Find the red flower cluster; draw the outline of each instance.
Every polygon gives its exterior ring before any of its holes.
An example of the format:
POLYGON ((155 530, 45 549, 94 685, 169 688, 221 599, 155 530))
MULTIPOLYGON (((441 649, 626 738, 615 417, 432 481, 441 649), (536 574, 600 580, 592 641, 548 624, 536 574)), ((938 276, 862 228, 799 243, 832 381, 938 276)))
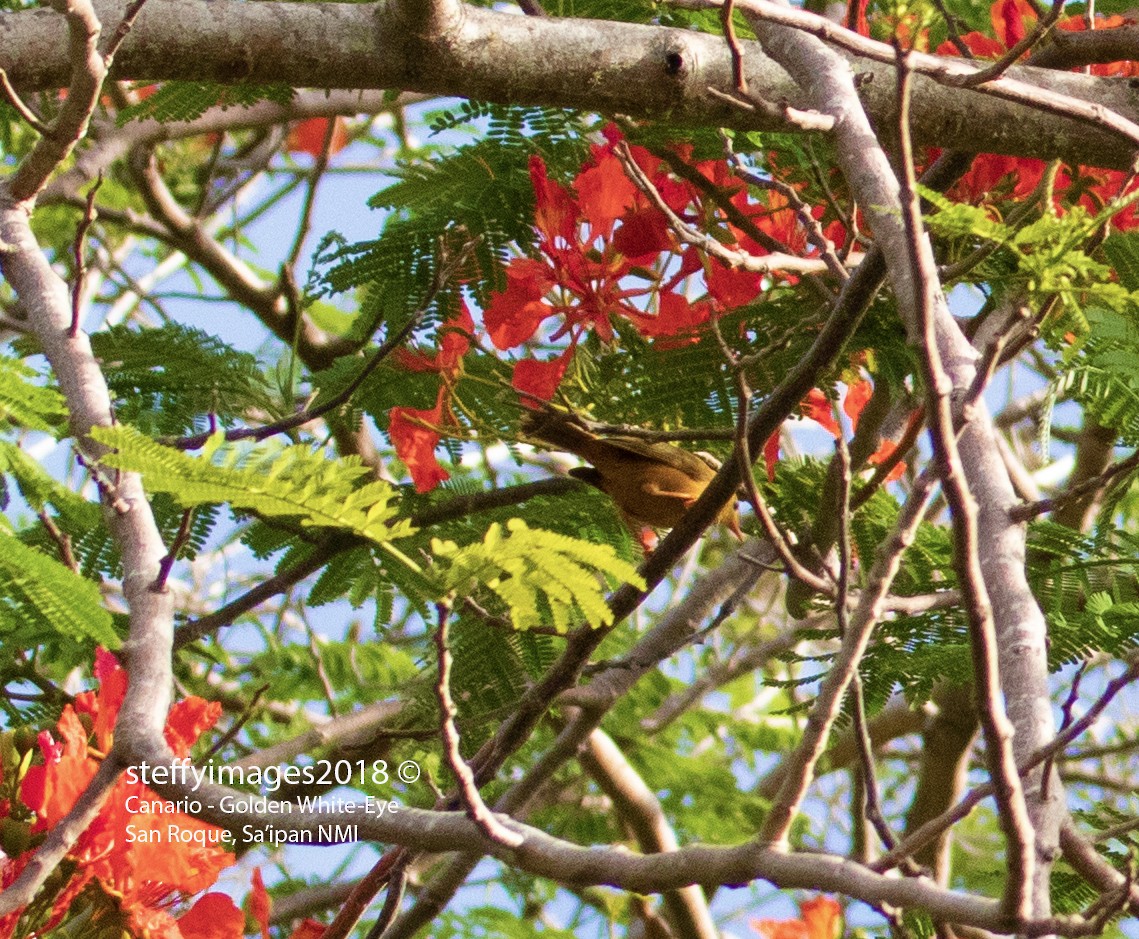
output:
MULTIPOLYGON (((81 892, 93 885, 115 900, 132 935, 149 939, 239 939, 244 934, 245 916, 225 893, 206 893, 187 912, 177 917, 171 912, 174 905, 212 886, 222 870, 236 862, 232 854, 217 844, 218 828, 181 813, 156 813, 140 810, 163 800, 154 791, 121 777, 98 815, 78 840, 67 857, 75 863, 73 874, 56 892, 50 916, 34 935, 45 935, 61 923, 81 892), (172 842, 165 836, 171 824, 190 834, 185 841, 172 842), (154 831, 162 837, 147 838, 154 831)), ((20 800, 35 814, 31 835, 51 829, 69 812, 97 772, 100 760, 112 745, 114 723, 126 693, 127 675, 112 654, 98 649, 95 668, 100 690, 77 695, 74 705, 66 705, 54 732, 42 731, 37 739, 44 762, 27 769, 19 786, 20 800)), ((191 696, 171 708, 165 731, 166 742, 178 757, 188 757, 191 745, 218 720, 221 705, 191 696)), ((0 888, 12 883, 35 854, 30 849, 13 858, 0 858, 0 888)), ((258 872, 253 883, 253 907, 267 937, 268 898, 258 872)), ((22 913, 16 912, 0 919, 0 939, 14 935, 22 913)), ((0 811, 10 817, 12 805, 4 804, 0 811)))
MULTIPOLYGON (((976 157, 970 170, 950 191, 950 197, 974 204, 983 203, 999 190, 1013 199, 1023 199, 1035 189, 1042 179, 1046 166, 1041 160, 982 153, 976 157)), ((989 9, 994 37, 974 31, 960 37, 968 49, 979 58, 999 58, 1026 36, 1037 20, 1037 13, 1028 0, 996 0, 989 9)), ((1139 181, 1133 182, 1125 192, 1126 174, 1120 171, 1081 166, 1073 173, 1065 166, 1058 175, 1055 189, 1058 210, 1065 195, 1078 194, 1077 202, 1093 213, 1097 212, 1112 200, 1135 189, 1139 181)), ((1128 61, 1090 66, 1090 73, 1103 76, 1139 76, 1139 62, 1128 61)), ((1132 230, 1139 222, 1136 205, 1131 205, 1115 215, 1113 225, 1119 230, 1132 230)), ((1095 17, 1095 29, 1102 30, 1133 24, 1135 20, 1118 15, 1095 17)), ((1060 19, 1055 28, 1066 31, 1084 31, 1087 27, 1086 19, 1080 15, 1060 19)), ((936 50, 940 55, 955 56, 959 54, 957 47, 947 40, 936 50)))
MULTIPOLYGON (((542 158, 531 157, 530 174, 535 196, 534 228, 539 257, 515 257, 505 269, 507 289, 492 296, 482 317, 490 340, 501 351, 529 344, 537 336, 562 348, 550 359, 523 357, 515 363, 512 383, 527 407, 552 399, 581 341, 591 330, 607 342, 613 339, 615 318, 630 324, 646 338, 685 343, 714 315, 753 302, 762 290, 762 275, 735 268, 716 258, 705 258, 695 247, 681 245, 662 210, 631 181, 616 151, 623 137, 611 124, 569 188, 551 179, 542 158), (688 298, 698 288, 704 292, 698 300, 688 298)), ((474 325, 466 308, 443 329, 438 352, 400 351, 393 360, 410 371, 433 371, 441 377, 436 403, 432 409, 392 408, 389 430, 398 457, 407 465, 418 492, 427 492, 450 477, 434 457, 444 426, 455 423, 450 406, 453 383, 473 342, 474 325)), ((641 147, 629 147, 629 154, 670 212, 698 230, 718 229, 718 238, 742 253, 761 256, 770 252, 730 220, 697 187, 670 174, 664 162, 641 147)), ((812 249, 785 196, 772 189, 759 202, 722 159, 693 165, 758 230, 779 242, 790 254, 809 255, 812 249)), ((820 392, 804 401, 803 410, 829 427, 829 407, 820 392)), ((770 474, 778 457, 777 434, 764 447, 770 474)), ((825 234, 839 244, 846 237, 840 223, 831 223, 825 234)), ((887 443, 872 461, 885 459, 891 448, 887 443)), ((861 407, 850 414, 856 424, 861 407)))
MULTIPOLYGON (((483 318, 491 340, 498 349, 511 349, 531 341, 545 324, 547 342, 566 341, 563 351, 551 360, 522 359, 515 367, 513 384, 527 403, 552 397, 580 341, 592 329, 605 341, 612 340, 615 316, 632 324, 643 337, 674 340, 691 335, 717 313, 754 301, 761 291, 761 274, 732 268, 718 258, 703 259, 696 248, 680 246, 665 214, 630 180, 615 150, 622 136, 611 124, 570 188, 550 179, 543 159, 531 157, 530 172, 535 194, 535 228, 540 258, 516 257, 506 269, 507 288, 489 302, 483 318), (688 299, 691 278, 701 274, 706 296, 695 301, 688 299)), ((783 242, 792 251, 805 251, 806 241, 784 199, 771 192, 766 203, 753 202, 744 183, 730 174, 724 161, 707 161, 694 166, 761 230, 783 242)), ((669 174, 664 163, 642 147, 629 147, 630 155, 674 215, 705 230, 715 225, 719 209, 705 204, 702 192, 669 174)), ((733 225, 725 226, 736 250, 757 256, 770 253, 733 225)))

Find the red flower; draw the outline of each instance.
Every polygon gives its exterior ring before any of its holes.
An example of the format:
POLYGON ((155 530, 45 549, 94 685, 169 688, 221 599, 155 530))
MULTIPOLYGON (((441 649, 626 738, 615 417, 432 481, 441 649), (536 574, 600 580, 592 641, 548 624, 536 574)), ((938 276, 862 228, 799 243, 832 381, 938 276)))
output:
POLYGON ((507 290, 493 297, 484 314, 484 322, 492 342, 497 348, 505 350, 529 341, 543 320, 556 314, 557 310, 544 299, 557 283, 549 266, 530 258, 517 258, 506 268, 507 290))
POLYGON ((253 872, 251 879, 251 890, 249 898, 250 911, 254 919, 258 924, 263 939, 270 939, 269 926, 269 919, 271 907, 271 900, 265 888, 260 868, 256 867, 253 872))
POLYGON ((329 148, 329 155, 335 155, 347 145, 347 132, 342 118, 338 116, 333 118, 312 118, 297 122, 290 128, 286 145, 290 152, 304 152, 318 159, 322 154, 330 122, 334 123, 329 148))
POLYGON ((301 922, 289 937, 289 939, 321 939, 325 932, 326 928, 324 925, 313 919, 309 918, 301 922))
POLYGON ((424 493, 432 490, 440 483, 450 478, 449 473, 439 465, 434 452, 442 436, 437 429, 443 422, 443 408, 447 394, 447 387, 440 388, 435 407, 429 410, 394 407, 390 412, 389 435, 395 448, 397 456, 407 465, 417 492, 424 493))
MULTIPOLYGON (((1039 160, 981 153, 975 160, 970 170, 950 191, 950 197, 974 204, 982 203, 990 193, 1011 185, 1010 196, 1021 200, 1034 190, 1043 176, 1045 164, 1039 160)), ((996 39, 973 31, 960 38, 974 55, 983 58, 999 58, 1028 34, 1037 21, 1036 11, 1027 0, 995 0, 990 9, 990 17, 996 39)), ((1125 174, 1114 170, 1091 170, 1080 166, 1076 176, 1086 183, 1089 178, 1096 181, 1082 189, 1078 201, 1094 212, 1111 200, 1121 195, 1125 174)), ((1092 75, 1139 75, 1139 62, 1117 62, 1106 64, 1095 64, 1090 67, 1092 75)), ((1114 216, 1113 223, 1118 230, 1132 229, 1138 224, 1134 206, 1114 216)), ((1108 17, 1096 16, 1096 30, 1115 28, 1135 22, 1118 15, 1108 17)), ((1082 14, 1059 20, 1056 28, 1067 31, 1081 31, 1088 27, 1082 14)), ((1072 188, 1072 180, 1064 170, 1057 179, 1056 192, 1058 197, 1072 188)), ((960 51, 948 40, 937 49, 940 55, 956 56, 960 51)))
POLYGON ((800 903, 801 918, 790 920, 752 920, 751 926, 767 939, 837 939, 842 933, 842 909, 835 900, 825 896, 819 896, 800 903))
POLYGON ((830 402, 822 392, 817 389, 812 389, 800 404, 800 408, 805 416, 817 422, 837 438, 841 435, 841 430, 834 418, 832 406, 830 402))
POLYGON ((419 349, 396 349, 393 355, 394 362, 400 367, 412 372, 425 372, 432 371, 451 377, 460 371, 463 358, 470 349, 474 332, 474 324, 466 304, 462 302, 458 315, 439 329, 438 352, 431 354, 419 349))
MULTIPOLYGON (((799 405, 804 416, 815 421, 838 439, 842 431, 835 419, 831 403, 819 389, 812 389, 799 405)), ((848 383, 843 402, 843 410, 850 419, 853 428, 857 429, 861 414, 873 392, 873 385, 867 379, 858 379, 848 383)), ((779 433, 778 429, 765 442, 763 456, 769 481, 774 481, 775 468, 779 458, 779 433)), ((876 452, 867 459, 871 465, 879 465, 892 457, 896 444, 888 439, 882 441, 876 452)), ((890 472, 885 481, 894 482, 905 472, 905 463, 899 462, 890 472)))
POLYGON ((189 911, 177 920, 177 935, 184 939, 235 939, 244 935, 245 916, 227 895, 220 893, 207 893, 198 900, 189 911))
POLYGON ((449 403, 451 382, 462 370, 464 357, 470 349, 473 339, 474 323, 464 302, 457 316, 441 328, 437 352, 433 355, 420 350, 397 350, 394 357, 396 364, 410 371, 423 372, 431 371, 439 374, 442 382, 435 407, 429 410, 395 407, 389 413, 389 434, 398 456, 407 466, 418 492, 428 492, 450 476, 439 464, 434 454, 442 436, 437 429, 444 423, 444 414, 450 419, 449 403))
MULTIPOLYGON (((149 806, 163 801, 156 793, 125 776, 119 780, 95 820, 82 833, 67 857, 75 862, 75 872, 55 896, 48 929, 62 921, 75 897, 92 882, 118 900, 134 935, 180 939, 239 939, 244 921, 218 915, 222 900, 210 900, 200 912, 191 909, 185 932, 168 910, 172 903, 211 887, 221 870, 234 863, 233 855, 222 847, 221 829, 177 812, 149 812, 149 806), (171 825, 186 834, 187 840, 171 840, 168 835, 171 825), (204 932, 195 925, 209 922, 212 931, 204 932)), ((64 708, 53 735, 44 731, 38 739, 45 762, 28 769, 20 786, 21 799, 36 816, 33 832, 49 830, 69 812, 98 769, 101 756, 111 747, 113 726, 126 691, 126 673, 109 653, 99 652, 95 671, 100 680, 100 690, 78 695, 74 704, 64 708), (87 714, 94 729, 90 736, 78 715, 87 714)), ((166 739, 179 756, 186 756, 200 734, 216 723, 221 705, 190 697, 172 707, 166 726, 166 739)), ((3 866, 3 881, 16 876, 31 856, 30 851, 3 866)), ((5 935, 4 923, 0 921, 0 935, 5 935)))

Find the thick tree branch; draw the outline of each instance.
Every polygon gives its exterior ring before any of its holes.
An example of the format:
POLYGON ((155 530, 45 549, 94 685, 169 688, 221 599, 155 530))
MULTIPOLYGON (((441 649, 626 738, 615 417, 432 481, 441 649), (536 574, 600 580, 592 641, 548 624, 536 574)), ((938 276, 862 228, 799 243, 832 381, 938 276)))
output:
MULTIPOLYGON (((446 33, 411 30, 400 0, 365 5, 325 4, 248 4, 226 0, 154 0, 142 12, 115 58, 113 77, 151 81, 172 79, 287 83, 295 87, 388 88, 519 103, 552 105, 726 127, 771 129, 776 126, 760 112, 745 112, 730 102, 735 87, 731 54, 721 39, 688 31, 599 21, 517 16, 447 3, 446 33)), ((1028 106, 993 99, 983 92, 942 88, 931 80, 915 81, 915 137, 920 143, 1128 167, 1133 153, 1113 133, 1028 106)), ((9 14, 0 23, 0 63, 17 89, 34 90, 65 85, 69 68, 54 16, 39 10, 9 14)), ((1127 81, 1016 67, 1005 76, 1050 94, 1071 95, 1131 119, 1139 118, 1127 81)), ((746 87, 763 98, 803 109, 810 106, 787 76, 751 42, 741 42, 746 87)), ((890 66, 855 58, 855 68, 867 77, 861 89, 873 118, 887 122, 893 106, 890 66)), ((118 22, 123 8, 103 2, 97 7, 110 26, 118 22)), ((961 60, 940 60, 961 68, 961 60)))
MULTIPOLYGON (((619 814, 631 826, 641 850, 647 853, 675 851, 679 846, 676 836, 657 798, 611 737, 598 728, 588 736, 587 747, 581 756, 583 765, 604 792, 612 798, 619 814)), ((717 939, 719 934, 709 911, 706 898, 700 886, 688 886, 666 893, 664 899, 671 925, 680 939, 717 939)))
MULTIPOLYGON (((87 437, 91 428, 113 424, 109 391, 86 334, 71 329, 72 314, 68 286, 49 264, 30 229, 28 203, 85 129, 90 111, 98 97, 102 79, 102 59, 95 48, 100 24, 81 0, 73 0, 68 13, 71 30, 71 54, 76 58, 74 83, 49 145, 37 146, 11 177, 0 184, 0 271, 17 294, 32 330, 52 368, 68 406, 71 430, 83 455, 96 460, 102 451, 87 437)), ((110 532, 121 552, 123 573, 122 591, 129 609, 129 636, 123 647, 130 683, 118 717, 114 747, 96 779, 27 868, 0 898, 0 914, 25 906, 95 814, 126 760, 122 755, 139 742, 161 738, 173 690, 170 658, 173 629, 173 600, 169 590, 154 587, 166 549, 137 474, 117 474, 112 491, 102 486, 104 510, 110 532)))
MULTIPOLYGON (((977 565, 992 603, 1002 687, 1015 734, 1012 753, 1019 764, 1053 738, 1045 645, 1046 625, 1025 578, 1025 530, 1008 517, 1016 498, 994 439, 995 431, 983 401, 975 401, 958 443, 966 483, 977 503, 977 565)), ((836 116, 836 148, 839 163, 855 197, 867 211, 876 242, 884 254, 901 316, 912 342, 921 342, 922 333, 910 241, 903 223, 899 184, 855 94, 852 73, 835 52, 800 30, 767 22, 756 12, 749 12, 749 18, 765 47, 785 64, 820 111, 836 116)), ((1034 913, 1044 916, 1050 908, 1048 875, 1057 847, 1061 787, 1056 779, 1043 796, 1038 769, 1025 780, 1030 826, 1036 837, 1035 881, 1033 887, 1034 913)), ((951 383, 956 421, 974 384, 977 355, 951 316, 940 290, 930 295, 933 344, 951 383)), ((748 11, 768 11, 767 3, 739 0, 739 6, 748 11)), ((921 249, 933 262, 927 239, 921 239, 921 249)))

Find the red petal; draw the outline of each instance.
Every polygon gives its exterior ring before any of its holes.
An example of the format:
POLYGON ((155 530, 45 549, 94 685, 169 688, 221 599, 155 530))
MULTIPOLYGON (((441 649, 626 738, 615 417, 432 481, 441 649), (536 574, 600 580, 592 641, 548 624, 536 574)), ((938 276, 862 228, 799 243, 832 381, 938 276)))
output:
POLYGON ((873 386, 869 381, 862 379, 848 385, 843 404, 844 411, 851 420, 853 429, 857 429, 860 416, 873 391, 873 386))
POLYGON ((305 152, 318 159, 323 153, 324 143, 330 120, 335 122, 329 149, 330 155, 337 153, 347 144, 347 134, 342 117, 333 118, 312 118, 298 122, 290 129, 287 140, 287 147, 290 152, 305 152))
MULTIPOLYGON (((511 386, 516 390, 545 401, 551 400, 564 375, 574 350, 572 345, 557 358, 546 361, 531 359, 521 360, 515 364, 511 386)), ((535 408, 537 404, 524 396, 522 402, 525 406, 535 408)))
POLYGON ((269 926, 269 919, 271 907, 271 900, 264 885, 260 867, 255 867, 251 879, 251 891, 249 897, 250 911, 254 919, 258 923, 263 939, 270 939, 269 926))
POLYGON ((833 899, 824 895, 803 901, 800 905, 802 919, 806 926, 810 939, 838 939, 842 931, 842 913, 840 905, 833 899))
POLYGON ((1004 43, 1005 50, 1009 49, 1025 37, 1027 32, 1025 21, 1035 23, 1037 15, 1027 0, 998 0, 992 6, 990 12, 994 31, 998 39, 1004 43))
POLYGON ((774 482, 776 470, 776 466, 779 459, 780 439, 780 430, 776 429, 769 437, 765 443, 763 449, 763 457, 769 482, 774 482))
POLYGON ((398 366, 412 372, 425 372, 429 371, 451 374, 458 370, 459 364, 470 348, 474 329, 474 324, 465 302, 461 306, 459 314, 440 328, 437 342, 439 351, 432 355, 418 349, 407 349, 401 348, 394 351, 393 358, 398 366))
POLYGON ((537 155, 530 157, 529 167, 532 185, 535 193, 535 225, 548 241, 552 242, 559 237, 570 243, 575 242, 578 210, 569 193, 559 183, 549 180, 545 162, 537 155))
POLYGON ((109 750, 113 739, 113 732, 118 713, 126 694, 128 682, 128 675, 111 653, 104 653, 101 657, 97 649, 95 665, 95 674, 100 683, 98 694, 90 712, 93 717, 93 732, 98 746, 104 750, 109 750))
POLYGON ((195 696, 190 696, 174 705, 168 716, 165 731, 165 740, 179 758, 187 758, 190 749, 204 732, 214 726, 221 714, 221 703, 211 702, 195 696))
POLYGON ((670 337, 682 334, 690 334, 710 319, 711 309, 707 302, 692 303, 682 296, 670 292, 661 294, 659 301, 659 312, 656 317, 639 316, 634 319, 641 335, 651 337, 670 337))
POLYGON ((817 389, 812 389, 801 403, 801 410, 805 416, 816 421, 838 439, 841 431, 835 420, 830 402, 822 392, 817 389))
POLYGON ((327 927, 315 920, 310 918, 302 921, 290 935, 289 939, 321 939, 327 927))
POLYGON ((407 466, 417 492, 423 493, 433 490, 440 483, 450 478, 448 472, 440 466, 434 455, 434 451, 442 436, 423 424, 439 425, 442 421, 442 405, 446 389, 440 389, 438 401, 434 409, 426 410, 397 407, 390 410, 389 434, 398 456, 407 466))
POLYGON ((629 212, 622 216, 622 224, 615 234, 612 242, 614 249, 637 264, 645 264, 661 252, 673 250, 673 243, 671 233, 667 221, 661 213, 653 207, 629 212))
POLYGON ((759 295, 762 278, 760 274, 739 270, 734 270, 726 266, 722 262, 712 259, 706 273, 706 279, 709 294, 725 309, 733 309, 755 300, 759 295))
POLYGON ((532 337, 543 320, 554 313, 554 309, 542 300, 555 284, 549 267, 531 259, 515 259, 506 269, 508 283, 506 291, 492 295, 484 313, 484 323, 495 348, 505 350, 524 343, 532 337))
POLYGON ((596 164, 582 171, 575 180, 574 185, 582 218, 589 223, 591 237, 610 237, 615 221, 633 204, 638 191, 626 174, 618 159, 608 149, 596 148, 595 153, 596 164))
POLYGON ((188 912, 178 919, 177 925, 183 939, 240 939, 244 933, 244 916, 242 912, 227 895, 216 892, 206 894, 198 900, 188 912))
POLYGON ((751 920, 750 924, 755 930, 768 939, 812 939, 808 933, 806 925, 802 920, 793 919, 791 920, 751 920))

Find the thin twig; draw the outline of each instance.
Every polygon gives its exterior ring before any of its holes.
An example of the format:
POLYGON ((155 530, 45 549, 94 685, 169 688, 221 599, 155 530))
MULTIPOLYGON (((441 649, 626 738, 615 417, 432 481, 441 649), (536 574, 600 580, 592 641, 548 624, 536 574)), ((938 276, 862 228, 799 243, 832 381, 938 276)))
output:
POLYGON ((960 79, 952 83, 961 87, 972 88, 999 77, 1023 55, 1033 49, 1053 28, 1064 8, 1065 0, 1053 0, 1052 6, 1045 17, 1038 19, 1033 29, 997 60, 971 75, 960 79))
MULTIPOLYGON (((1086 673, 1090 663, 1085 660, 1080 666, 1072 681, 1069 692, 1061 709, 1062 718, 1059 732, 1061 733, 1073 722, 1072 711, 1079 698, 1079 690, 1082 679, 1086 673)), ((1048 756, 1044 763, 1041 787, 1041 799, 1048 799, 1048 789, 1055 757, 1054 753, 1048 756)))
POLYGON ((103 176, 101 171, 86 197, 85 211, 80 220, 72 246, 72 250, 75 268, 75 275, 71 293, 71 322, 68 336, 75 338, 79 331, 81 301, 87 270, 85 254, 85 241, 87 232, 98 216, 98 212, 95 206, 95 197, 103 182, 103 176))
POLYGON ((379 859, 369 872, 356 883, 348 897, 333 920, 321 935, 321 939, 344 939, 351 934, 355 926, 380 889, 390 883, 396 869, 410 856, 406 848, 395 846, 388 849, 379 859))
POLYGON ((309 233, 317 188, 330 162, 331 149, 337 126, 338 117, 327 118, 327 127, 324 135, 320 152, 308 174, 305 197, 298 226, 292 246, 286 257, 283 267, 291 269, 296 265, 305 241, 309 233))
POLYGON ((55 543, 62 563, 75 573, 80 574, 80 567, 74 554, 70 535, 60 530, 46 510, 41 509, 37 514, 46 531, 55 543))
POLYGON ((857 493, 851 500, 851 511, 856 511, 864 505, 884 482, 897 465, 902 462, 915 445, 924 425, 924 407, 920 407, 912 412, 902 435, 895 445, 889 456, 876 465, 870 479, 860 487, 857 493))
POLYGON ((874 626, 884 614, 884 601, 900 568, 902 555, 912 542, 918 527, 925 516, 935 481, 932 472, 923 472, 917 478, 899 513, 890 536, 879 546, 875 560, 830 670, 823 681, 800 743, 788 757, 779 791, 767 816, 759 837, 761 843, 777 845, 784 843, 814 775, 815 767, 826 746, 830 730, 838 716, 842 700, 867 646, 874 626))
POLYGON ((1013 507, 1009 511, 1010 518, 1018 522, 1023 522, 1053 511, 1069 502, 1098 491, 1118 476, 1132 472, 1139 467, 1139 449, 1132 454, 1101 473, 1053 497, 1013 507))
POLYGON ((934 0, 934 4, 944 21, 947 29, 947 38, 965 59, 974 59, 973 52, 963 40, 957 27, 958 18, 949 11, 944 0, 934 0))
POLYGON ((736 426, 735 448, 745 491, 756 515, 760 520, 768 539, 785 565, 787 573, 800 580, 815 591, 830 596, 834 594, 831 584, 805 567, 794 554, 787 540, 770 514, 754 477, 753 462, 747 437, 752 392, 738 358, 725 341, 717 320, 713 318, 712 327, 723 354, 732 368, 739 398, 738 416, 736 426))
POLYGON ((114 57, 123 42, 131 30, 137 17, 148 0, 132 0, 125 11, 122 19, 106 43, 102 51, 105 68, 109 71, 113 62, 114 57))
MULTIPOLYGON (((1102 105, 1032 85, 1027 82, 1002 76, 988 81, 975 90, 999 99, 1016 102, 1035 110, 1063 116, 1107 130, 1126 140, 1134 147, 1139 147, 1139 125, 1102 105)), ((890 45, 849 31, 822 16, 788 6, 781 6, 771 0, 733 0, 736 6, 764 20, 805 32, 829 44, 888 65, 894 62, 894 52, 890 45)), ((922 53, 913 53, 912 70, 947 86, 958 86, 980 70, 966 61, 956 61, 922 53)), ((671 0, 677 6, 700 9, 721 7, 723 0, 671 0)))
POLYGON ((793 211, 809 242, 818 249, 820 257, 825 261, 830 272, 838 278, 840 282, 845 282, 850 276, 843 263, 836 253, 833 242, 827 239, 819 221, 813 214, 809 205, 803 201, 795 187, 774 177, 762 177, 745 167, 733 148, 730 138, 722 134, 727 161, 737 176, 749 184, 768 191, 775 191, 786 199, 789 209, 793 211))
POLYGON ((0 67, 0 88, 3 92, 8 102, 17 112, 24 121, 42 136, 50 134, 51 128, 44 124, 23 100, 10 82, 6 70, 0 67))
POLYGON ((451 656, 448 637, 449 622, 451 611, 449 602, 436 603, 437 621, 435 639, 438 661, 438 673, 436 692, 440 710, 440 732, 448 764, 458 783, 459 795, 468 816, 492 842, 511 848, 518 848, 523 842, 523 836, 505 827, 488 808, 479 793, 474 774, 461 753, 459 735, 455 723, 457 712, 450 693, 451 656))
POLYGON ((160 562, 158 573, 151 586, 151 590, 158 592, 165 591, 167 581, 178 556, 182 549, 189 541, 194 510, 190 508, 183 511, 178 531, 166 554, 160 562))
MULTIPOLYGON (((902 857, 911 855, 970 814, 975 806, 995 793, 995 785, 991 782, 972 790, 950 809, 925 823, 905 837, 895 849, 885 854, 870 866, 875 872, 882 873, 896 866, 902 857)), ((1133 657, 1127 670, 1106 686, 1102 695, 1081 718, 1074 721, 1045 746, 1040 748, 1019 764, 1017 770, 1019 775, 1025 775, 1052 755, 1061 753, 1067 745, 1094 724, 1117 694, 1139 678, 1139 657, 1133 657)))
POLYGON ((365 939, 381 939, 398 913, 404 895, 407 879, 406 868, 411 859, 411 855, 406 853, 403 858, 395 864, 388 879, 386 897, 380 913, 376 921, 366 935, 365 939))
POLYGON ((199 761, 199 765, 206 764, 226 746, 236 738, 242 728, 253 715, 261 699, 270 688, 270 684, 265 684, 255 689, 251 698, 238 717, 227 730, 210 748, 199 761))
POLYGON ((751 91, 744 95, 737 93, 728 93, 710 85, 705 90, 710 96, 741 110, 757 113, 770 120, 798 128, 803 131, 825 132, 831 130, 834 124, 833 118, 815 112, 795 108, 785 101, 777 103, 768 100, 751 91))
POLYGON ((326 667, 316 634, 307 620, 304 624, 308 639, 308 646, 313 658, 315 672, 322 689, 331 717, 336 717, 338 712, 335 693, 330 676, 326 667))
POLYGON ((743 53, 735 29, 733 20, 734 8, 734 0, 726 0, 720 11, 721 24, 724 32, 725 40, 731 56, 734 88, 742 95, 748 96, 748 89, 743 66, 743 53))
POLYGON ((681 242, 696 247, 730 267, 754 273, 767 274, 781 272, 804 273, 818 273, 828 269, 825 260, 814 258, 804 258, 790 254, 775 253, 764 256, 756 256, 740 250, 729 249, 709 235, 696 229, 678 216, 667 204, 654 184, 635 162, 626 143, 620 140, 614 151, 630 179, 665 217, 670 228, 681 242))

